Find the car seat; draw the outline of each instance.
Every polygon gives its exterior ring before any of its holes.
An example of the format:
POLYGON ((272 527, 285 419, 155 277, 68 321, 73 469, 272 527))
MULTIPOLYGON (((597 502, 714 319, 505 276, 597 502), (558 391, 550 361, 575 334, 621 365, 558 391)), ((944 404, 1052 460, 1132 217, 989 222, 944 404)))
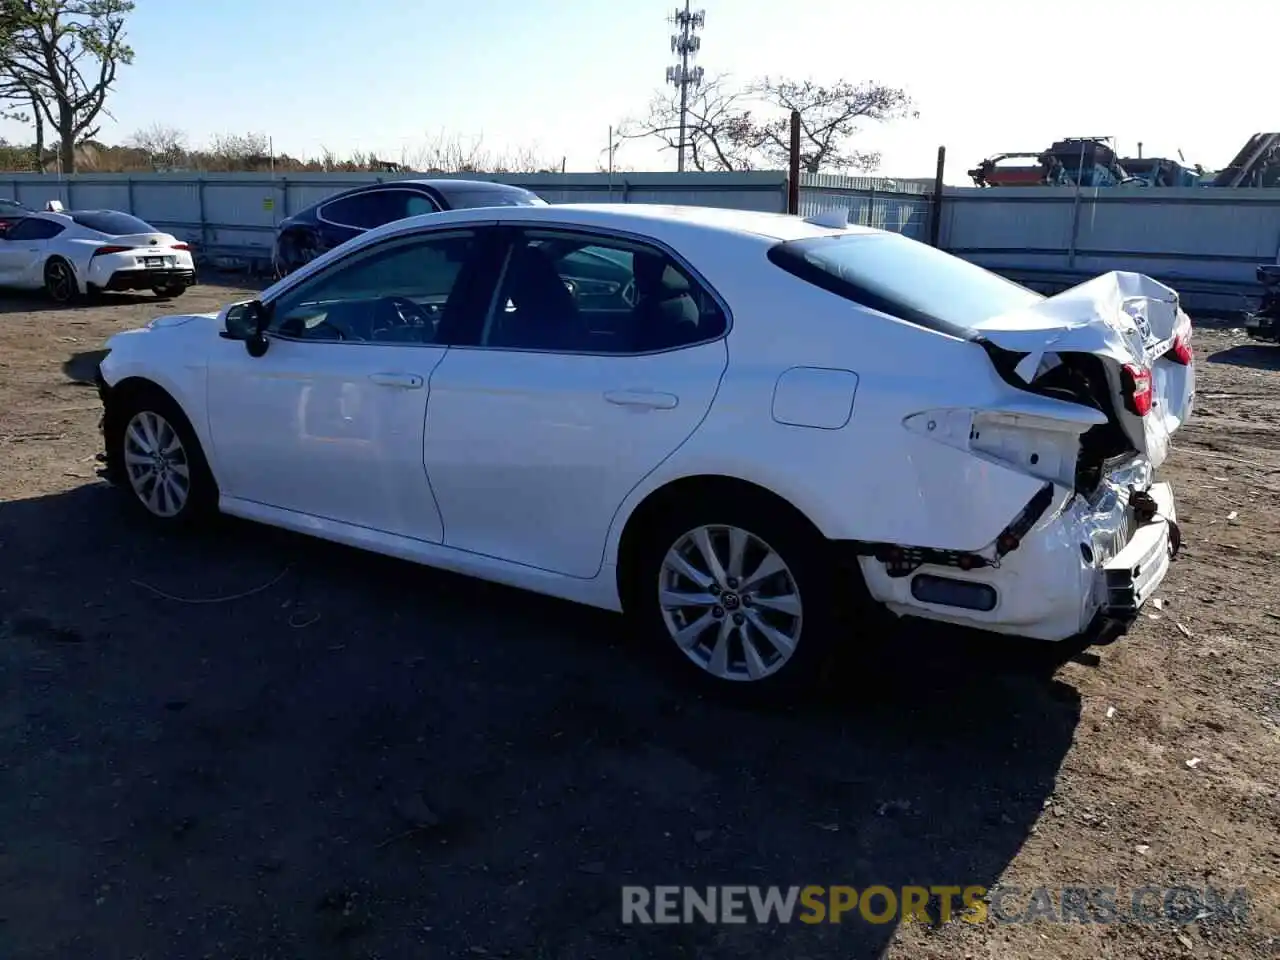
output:
POLYGON ((639 352, 661 349, 696 341, 699 335, 700 310, 690 293, 690 283, 663 256, 637 252, 633 259, 637 299, 633 314, 633 332, 634 349, 639 352))
POLYGON ((584 348, 585 336, 575 301, 548 255, 540 247, 526 245, 515 252, 508 271, 493 328, 487 341, 489 345, 524 349, 575 350, 584 348))

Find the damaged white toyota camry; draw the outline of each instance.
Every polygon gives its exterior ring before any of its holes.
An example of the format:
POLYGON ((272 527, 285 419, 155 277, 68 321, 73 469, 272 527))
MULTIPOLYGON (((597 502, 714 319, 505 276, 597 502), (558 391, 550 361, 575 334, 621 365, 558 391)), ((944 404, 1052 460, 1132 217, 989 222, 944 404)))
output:
POLYGON ((1048 299, 964 261, 896 234, 757 212, 641 205, 563 205, 460 210, 396 221, 343 244, 265 291, 216 315, 170 316, 112 338, 100 371, 107 475, 146 516, 179 525, 217 511, 627 614, 677 657, 723 688, 765 693, 808 680, 836 648, 875 641, 857 628, 872 608, 1047 641, 1107 641, 1120 634, 1162 580, 1180 543, 1171 488, 1152 479, 1194 400, 1191 324, 1173 291, 1143 276, 1113 272, 1048 299))

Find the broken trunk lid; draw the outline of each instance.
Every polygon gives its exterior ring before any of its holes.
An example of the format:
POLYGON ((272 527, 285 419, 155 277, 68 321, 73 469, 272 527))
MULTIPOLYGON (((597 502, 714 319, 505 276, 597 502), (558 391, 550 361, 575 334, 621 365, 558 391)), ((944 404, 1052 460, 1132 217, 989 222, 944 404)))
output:
POLYGON ((1157 466, 1166 458, 1170 437, 1189 416, 1194 398, 1194 366, 1174 357, 1178 337, 1189 348, 1191 328, 1188 316, 1181 309, 1176 291, 1144 275, 1114 270, 1015 312, 994 317, 970 325, 974 336, 1007 351, 1024 355, 1014 373, 1028 385, 1056 361, 1056 354, 1087 353, 1103 359, 1119 425, 1137 451, 1157 466), (1150 410, 1144 414, 1134 407, 1134 394, 1142 392, 1144 376, 1150 380, 1150 410))

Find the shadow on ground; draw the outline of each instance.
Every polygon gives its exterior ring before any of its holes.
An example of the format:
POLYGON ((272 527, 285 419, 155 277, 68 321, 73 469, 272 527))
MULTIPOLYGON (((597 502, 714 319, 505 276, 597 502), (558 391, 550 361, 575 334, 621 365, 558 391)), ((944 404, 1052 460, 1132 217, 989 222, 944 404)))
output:
POLYGON ((81 385, 96 385, 96 379, 100 363, 105 358, 109 351, 104 349, 89 351, 83 351, 74 353, 63 363, 62 368, 63 375, 73 383, 81 385))
POLYGON ((272 285, 274 281, 270 275, 246 270, 225 270, 206 267, 199 271, 198 282, 203 287, 224 287, 240 291, 246 290, 261 291, 272 285))
POLYGON ((946 654, 902 640, 871 675, 848 674, 806 708, 773 714, 744 712, 698 698, 667 674, 654 649, 624 640, 615 617, 232 521, 197 537, 164 538, 121 513, 115 492, 98 483, 55 496, 0 504, 0 893, 6 957, 259 956, 425 956, 778 958, 879 956, 895 929, 847 917, 842 925, 623 926, 621 884, 992 885, 1039 817, 1080 715, 1076 692, 983 650, 946 654))
POLYGON ((1247 343, 1233 346, 1208 356, 1208 362, 1225 364, 1265 370, 1280 370, 1280 344, 1247 343))
POLYGON ((47 312, 52 313, 74 314, 78 310, 86 308, 100 309, 105 307, 153 304, 159 307, 174 307, 166 312, 180 312, 180 299, 160 298, 153 294, 103 293, 90 298, 81 298, 70 304, 59 304, 51 301, 43 291, 30 291, 5 289, 0 297, 0 315, 18 313, 26 314, 47 312))

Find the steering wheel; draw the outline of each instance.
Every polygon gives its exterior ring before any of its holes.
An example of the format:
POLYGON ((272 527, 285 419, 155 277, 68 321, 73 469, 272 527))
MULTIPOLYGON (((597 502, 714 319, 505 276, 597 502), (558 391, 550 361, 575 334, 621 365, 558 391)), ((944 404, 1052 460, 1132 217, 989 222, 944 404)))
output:
POLYGON ((384 299, 384 303, 388 304, 404 326, 415 327, 435 327, 431 312, 423 306, 404 296, 393 296, 384 299))

